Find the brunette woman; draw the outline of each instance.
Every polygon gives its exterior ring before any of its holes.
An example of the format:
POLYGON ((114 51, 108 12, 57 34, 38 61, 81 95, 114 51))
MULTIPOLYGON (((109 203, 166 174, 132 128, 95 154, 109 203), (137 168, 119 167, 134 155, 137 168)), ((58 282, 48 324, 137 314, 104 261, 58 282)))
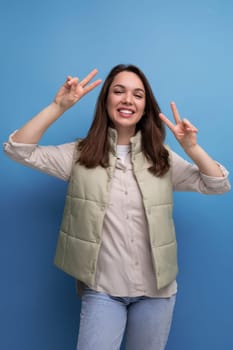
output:
POLYGON ((126 350, 160 350, 165 349, 170 328, 177 290, 176 278, 178 269, 177 262, 176 240, 172 214, 173 204, 173 191, 195 191, 207 194, 219 194, 229 191, 230 187, 227 170, 208 155, 197 142, 197 129, 186 119, 181 119, 175 104, 171 102, 171 108, 174 118, 174 123, 168 120, 161 112, 148 81, 140 69, 132 65, 118 65, 111 70, 102 87, 96 106, 94 118, 87 136, 81 140, 57 146, 39 146, 38 142, 49 126, 59 118, 85 95, 101 83, 101 79, 90 83, 97 73, 96 69, 79 82, 78 78, 69 76, 55 97, 54 101, 20 129, 12 134, 5 146, 5 151, 12 159, 69 182, 64 213, 57 245, 55 264, 78 280, 81 292, 82 302, 77 350, 119 350, 124 333, 126 333, 126 350), (164 123, 168 126, 190 159, 190 163, 183 159, 164 144, 165 134, 164 123))

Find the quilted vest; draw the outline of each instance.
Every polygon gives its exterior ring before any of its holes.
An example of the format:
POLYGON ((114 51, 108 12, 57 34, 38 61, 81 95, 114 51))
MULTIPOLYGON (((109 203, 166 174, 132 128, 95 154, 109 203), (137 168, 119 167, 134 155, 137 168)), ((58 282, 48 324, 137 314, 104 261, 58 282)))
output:
MULTIPOLYGON (((59 235, 55 257, 55 264, 61 269, 89 286, 94 286, 98 256, 100 249, 105 211, 108 205, 109 195, 109 187, 114 170, 116 161, 116 145, 117 135, 115 130, 109 128, 110 152, 109 168, 104 168, 100 166, 92 169, 87 168, 74 161, 67 192, 64 212, 59 235)), ((147 220, 153 262, 157 287, 159 289, 163 288, 175 280, 178 271, 177 262, 177 246, 173 221, 173 194, 170 169, 163 177, 156 177, 148 171, 150 164, 141 151, 141 135, 139 131, 131 140, 131 158, 135 177, 142 195, 143 202, 147 220)))

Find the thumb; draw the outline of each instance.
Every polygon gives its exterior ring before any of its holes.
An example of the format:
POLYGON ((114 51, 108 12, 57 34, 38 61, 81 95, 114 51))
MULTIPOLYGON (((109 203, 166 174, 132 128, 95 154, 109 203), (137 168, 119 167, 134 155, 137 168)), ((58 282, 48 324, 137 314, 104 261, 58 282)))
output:
POLYGON ((184 127, 185 125, 186 130, 193 132, 198 132, 198 129, 187 119, 183 119, 183 122, 182 120, 184 127))

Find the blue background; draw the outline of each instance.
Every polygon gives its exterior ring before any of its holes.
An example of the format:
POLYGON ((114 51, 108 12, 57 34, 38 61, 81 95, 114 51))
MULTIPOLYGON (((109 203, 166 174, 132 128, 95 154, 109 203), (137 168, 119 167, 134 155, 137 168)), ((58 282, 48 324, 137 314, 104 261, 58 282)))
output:
MULTIPOLYGON (((119 63, 132 63, 138 65, 146 74, 164 113, 171 117, 169 105, 171 100, 175 100, 182 116, 190 119, 199 128, 198 141, 213 157, 221 162, 232 172, 232 158, 233 45, 233 3, 226 0, 165 1, 151 0, 140 1, 122 0, 51 1, 5 0, 0 3, 1 83, 1 113, 0 142, 4 142, 12 131, 18 128, 50 102, 68 74, 84 77, 93 67, 99 68, 99 77, 104 79, 111 67, 119 63)), ((54 267, 53 260, 59 226, 63 209, 66 183, 13 162, 2 153, 0 175, 1 236, 0 273, 1 278, 0 297, 0 349, 5 350, 21 349, 28 350, 75 349, 79 317, 79 301, 76 296, 74 280, 54 267)), ((216 350, 233 348, 233 304, 232 291, 233 287, 232 268, 233 264, 232 191, 222 196, 206 196, 190 193, 175 193, 175 216, 179 246, 180 273, 178 278, 179 290, 173 324, 167 350, 216 350)), ((41 140, 41 144, 59 144, 85 135, 91 122, 95 103, 99 90, 99 86, 53 125, 41 140)), ((180 147, 168 130, 167 141, 174 150, 185 157, 180 147)))

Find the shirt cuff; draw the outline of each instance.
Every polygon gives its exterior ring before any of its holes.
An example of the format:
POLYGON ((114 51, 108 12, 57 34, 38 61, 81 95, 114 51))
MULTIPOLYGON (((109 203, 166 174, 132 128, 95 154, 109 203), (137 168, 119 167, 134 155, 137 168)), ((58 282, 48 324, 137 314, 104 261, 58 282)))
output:
POLYGON ((12 139, 15 134, 18 130, 15 130, 14 132, 10 134, 8 141, 9 144, 15 147, 31 147, 36 148, 34 147, 38 145, 36 144, 31 144, 21 143, 13 141, 13 139, 12 139))
POLYGON ((219 167, 220 167, 222 174, 222 176, 217 177, 211 176, 201 173, 201 175, 205 183, 212 184, 214 184, 213 185, 223 181, 227 179, 229 174, 228 170, 222 165, 220 163, 216 162, 219 167))
POLYGON ((14 158, 27 158, 37 146, 37 144, 31 144, 21 143, 13 141, 13 136, 17 131, 16 129, 14 132, 10 134, 8 141, 4 143, 4 150, 6 154, 14 158))

